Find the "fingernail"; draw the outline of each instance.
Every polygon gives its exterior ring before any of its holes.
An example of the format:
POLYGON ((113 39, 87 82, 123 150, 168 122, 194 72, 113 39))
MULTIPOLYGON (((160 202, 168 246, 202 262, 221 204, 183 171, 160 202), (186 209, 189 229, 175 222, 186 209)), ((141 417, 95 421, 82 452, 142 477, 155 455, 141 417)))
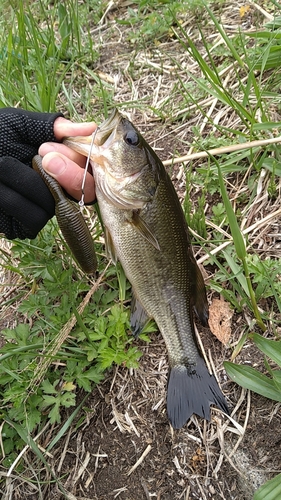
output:
POLYGON ((50 158, 46 164, 44 164, 44 168, 47 173, 51 174, 56 177, 60 175, 65 171, 67 166, 66 163, 62 157, 58 156, 53 156, 55 157, 50 158))
POLYGON ((48 153, 51 152, 55 152, 56 150, 56 149, 53 143, 49 142, 45 142, 39 147, 38 154, 42 155, 43 156, 48 153))

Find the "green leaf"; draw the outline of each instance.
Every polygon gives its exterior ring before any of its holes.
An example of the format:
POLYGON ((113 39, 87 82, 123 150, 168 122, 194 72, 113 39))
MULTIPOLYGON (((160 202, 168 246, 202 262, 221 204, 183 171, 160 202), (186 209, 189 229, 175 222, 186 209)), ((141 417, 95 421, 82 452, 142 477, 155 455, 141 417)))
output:
POLYGON ((238 281, 242 287, 247 296, 250 297, 249 289, 248 286, 247 281, 243 272, 241 265, 239 266, 228 249, 227 249, 222 252, 224 256, 226 261, 231 269, 235 277, 238 281))
POLYGON ((98 354, 97 349, 93 346, 91 345, 86 347, 85 346, 84 350, 87 355, 87 360, 90 362, 94 360, 97 356, 98 354))
POLYGON ((45 408, 54 404, 57 404, 58 400, 56 397, 47 395, 45 395, 44 394, 43 399, 42 407, 45 408))
POLYGON ((261 59, 254 62, 253 69, 258 70, 263 70, 261 71, 267 70, 272 68, 276 68, 280 66, 281 52, 281 46, 279 45, 272 46, 268 45, 261 59))
POLYGON ((47 451, 50 451, 56 444, 67 431, 70 427, 73 422, 73 421, 80 411, 83 405, 87 399, 89 395, 87 394, 83 399, 79 405, 80 406, 76 407, 72 414, 70 416, 60 429, 59 431, 54 437, 50 443, 47 448, 47 451))
POLYGON ((258 489, 254 495, 253 500, 279 500, 281 497, 281 474, 279 474, 272 479, 268 481, 258 489))
POLYGON ((41 461, 44 465, 46 469, 50 474, 54 480, 57 484, 58 487, 63 494, 66 495, 66 492, 63 487, 57 479, 55 475, 51 469, 44 456, 40 449, 38 448, 37 444, 33 439, 32 437, 22 425, 19 425, 14 422, 8 418, 4 418, 9 426, 14 428, 23 441, 32 449, 35 454, 41 461))
POLYGON ((74 393, 67 392, 61 395, 60 401, 61 405, 67 408, 68 408, 71 406, 75 406, 76 397, 74 393))
POLYGON ((281 394, 281 370, 272 370, 271 372, 273 379, 274 382, 276 387, 280 392, 281 394))
POLYGON ((275 158, 270 157, 263 159, 262 167, 265 168, 274 174, 280 177, 281 175, 281 162, 276 160, 275 158))
POLYGON ((273 380, 254 369, 245 365, 241 366, 230 362, 225 362, 224 365, 227 373, 231 379, 243 387, 251 390, 263 396, 276 401, 281 401, 281 393, 277 389, 273 380))
POLYGON ((274 129, 279 128, 281 127, 281 122, 264 122, 260 123, 254 123, 251 130, 256 131, 270 130, 274 129))
POLYGON ((12 422, 9 418, 5 418, 6 422, 15 429, 18 434, 21 438, 34 452, 37 456, 44 464, 49 471, 49 467, 42 452, 40 451, 36 443, 31 436, 27 430, 22 425, 16 424, 13 420, 12 422))
POLYGON ((42 383, 42 387, 45 393, 50 394, 57 394, 58 391, 56 390, 54 386, 59 382, 57 381, 53 384, 52 385, 48 379, 45 379, 42 383))
POLYGON ((125 274, 123 269, 120 263, 118 261, 116 267, 116 268, 119 286, 119 298, 121 302, 125 302, 124 301, 126 297, 126 284, 127 282, 125 274))
POLYGON ((32 408, 28 413, 27 417, 28 419, 28 428, 30 432, 36 427, 36 425, 40 424, 41 418, 41 412, 35 408, 32 408))
POLYGON ((254 334, 253 333, 252 338, 257 347, 266 355, 271 359, 274 361, 281 367, 281 341, 270 340, 265 338, 258 334, 254 334))
POLYGON ((93 382, 97 384, 103 379, 103 376, 99 369, 95 366, 92 366, 89 370, 77 374, 77 384, 89 393, 92 389, 92 385, 91 382, 93 382))
POLYGON ((49 412, 48 416, 49 416, 50 423, 52 424, 56 423, 60 423, 61 419, 60 413, 59 410, 59 401, 57 401, 55 405, 53 407, 49 412))
POLYGON ((240 230, 235 213, 230 202, 226 188, 224 182, 220 166, 218 161, 213 158, 217 167, 219 181, 221 192, 231 232, 233 239, 236 252, 238 257, 242 260, 246 257, 247 254, 244 239, 240 230))

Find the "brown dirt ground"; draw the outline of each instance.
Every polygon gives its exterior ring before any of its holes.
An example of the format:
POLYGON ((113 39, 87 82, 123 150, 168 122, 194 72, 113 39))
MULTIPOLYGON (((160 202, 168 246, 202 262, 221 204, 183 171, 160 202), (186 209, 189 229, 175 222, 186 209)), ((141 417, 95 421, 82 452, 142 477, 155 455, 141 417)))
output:
MULTIPOLYGON (((113 370, 102 384, 94 390, 85 404, 85 418, 78 428, 73 427, 55 449, 48 462, 68 493, 70 500, 107 500, 116 498, 124 500, 149 500, 202 499, 251 500, 255 489, 280 468, 280 456, 281 432, 279 406, 263 398, 245 391, 229 381, 220 367, 222 358, 228 358, 229 348, 223 352, 220 343, 205 328, 204 335, 204 346, 210 350, 224 393, 229 396, 229 404, 239 428, 214 409, 210 423, 194 416, 182 430, 173 431, 167 420, 165 405, 165 385, 168 368, 163 341, 157 334, 152 335, 152 344, 142 346, 144 353, 138 370, 129 371, 123 367, 113 370)), ((39 497, 27 484, 23 487, 22 481, 13 479, 13 499, 21 498, 35 500, 39 497)), ((32 469, 28 475, 46 478, 46 470, 39 470, 43 464, 37 464, 32 454, 28 453, 25 457, 26 464, 32 464, 32 469)), ((65 498, 51 482, 42 490, 44 500, 61 500, 65 498)), ((243 359, 244 363, 249 358, 256 363, 262 363, 255 349, 250 346, 243 359)), ((40 443, 43 448, 47 446, 51 432, 46 432, 40 443)))
MULTIPOLYGON (((165 346, 159 335, 151 335, 152 342, 142 346, 144 354, 140 361, 140 369, 129 371, 125 368, 117 368, 108 373, 107 379, 92 392, 84 406, 84 421, 72 426, 66 437, 61 440, 48 458, 48 463, 67 491, 69 500, 108 500, 117 498, 121 500, 210 500, 250 500, 258 486, 281 470, 280 446, 281 442, 281 420, 280 405, 242 389, 228 380, 223 367, 223 360, 230 359, 233 347, 237 342, 247 321, 244 314, 233 318, 229 347, 223 347, 212 335, 209 330, 198 327, 205 349, 215 368, 222 388, 229 401, 229 406, 232 411, 232 421, 213 409, 211 423, 194 416, 182 430, 174 431, 168 423, 165 404, 168 367, 165 346)), ((167 122, 164 127, 162 122, 148 113, 136 111, 133 116, 134 122, 141 130, 162 159, 170 158, 178 151, 185 155, 192 136, 191 126, 201 123, 202 117, 194 115, 187 119, 187 124, 171 126, 167 122)), ((128 56, 132 57, 132 50, 126 38, 107 48, 106 41, 110 40, 121 33, 120 27, 117 35, 110 24, 117 12, 119 16, 125 13, 120 9, 110 11, 102 28, 104 48, 97 70, 117 78, 115 98, 119 103, 127 99, 131 88, 132 76, 128 74, 128 56)), ((135 72, 141 75, 130 96, 136 100, 153 94, 158 82, 159 73, 153 74, 153 64, 159 64, 159 50, 155 46, 153 50, 133 53, 135 72)), ((32 452, 27 452, 24 457, 28 477, 42 477, 42 497, 47 500, 61 500, 65 498, 51 481, 48 473, 35 461, 32 452)), ((1 491, 3 500, 38 500, 38 492, 22 478, 12 476, 6 484, 6 491, 1 491)), ((174 39, 161 45, 167 60, 162 61, 164 69, 161 75, 161 85, 167 95, 173 86, 172 71, 165 70, 165 64, 170 65, 168 50, 175 56, 174 39)), ((263 358, 251 344, 247 343, 236 361, 252 364, 262 370, 263 358)), ((172 175, 180 197, 184 192, 184 184, 180 169, 176 166, 172 175)), ((236 19, 238 6, 233 11, 230 1, 223 18, 229 22, 231 17, 236 19)), ((47 430, 41 439, 40 445, 45 448, 50 440, 52 430, 47 430)), ((14 312, 7 312, 2 325, 11 324, 14 312)), ((278 223, 272 222, 271 232, 277 235, 281 232, 278 223)), ((269 242, 264 251, 268 248, 269 254, 276 255, 275 245, 269 242)), ((257 239, 254 232, 253 239, 260 250, 257 239)), ((178 46, 179 57, 184 58, 178 46)), ((221 111, 219 104, 214 113, 221 111)))

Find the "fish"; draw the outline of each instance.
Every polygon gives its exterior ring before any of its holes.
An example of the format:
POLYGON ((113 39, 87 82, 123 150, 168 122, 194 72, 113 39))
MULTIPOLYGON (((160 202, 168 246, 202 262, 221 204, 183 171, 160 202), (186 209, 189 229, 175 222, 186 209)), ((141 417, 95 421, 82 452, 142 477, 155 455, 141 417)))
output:
POLYGON ((107 251, 113 262, 120 261, 126 275, 131 284, 133 293, 131 320, 133 333, 137 334, 148 317, 153 318, 164 339, 167 350, 170 367, 167 388, 167 416, 173 428, 181 429, 194 413, 207 420, 211 418, 210 405, 214 404, 225 413, 229 412, 226 400, 214 375, 209 373, 195 335, 193 312, 194 310, 204 327, 208 325, 208 305, 204 280, 193 254, 188 226, 178 197, 172 182, 161 161, 133 124, 116 109, 98 128, 93 142, 91 137, 69 137, 64 139, 63 143, 85 156, 89 155, 95 180, 97 198, 104 227, 107 251))
POLYGON ((97 269, 97 259, 95 251, 93 239, 87 225, 79 208, 76 203, 68 198, 59 183, 45 171, 42 165, 42 156, 36 155, 32 161, 32 168, 37 171, 51 192, 55 202, 55 212, 60 229, 76 261, 83 271, 88 274, 94 274, 97 269))

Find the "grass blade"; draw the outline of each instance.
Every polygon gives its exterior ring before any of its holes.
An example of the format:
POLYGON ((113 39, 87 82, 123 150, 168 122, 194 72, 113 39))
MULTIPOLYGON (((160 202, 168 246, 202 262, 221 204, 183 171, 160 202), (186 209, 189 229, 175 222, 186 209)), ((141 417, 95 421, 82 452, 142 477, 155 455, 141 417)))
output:
POLYGON ((50 443, 47 448, 47 451, 50 451, 56 444, 67 431, 71 425, 73 421, 77 415, 90 394, 88 393, 83 399, 67 420, 60 429, 56 436, 54 437, 50 443))
POLYGON ((227 216, 231 232, 233 239, 236 252, 238 257, 242 262, 246 280, 247 282, 249 295, 251 299, 252 308, 259 326, 264 332, 266 328, 262 320, 258 309, 254 292, 252 286, 250 278, 247 264, 246 260, 247 254, 244 239, 239 227, 235 213, 230 202, 223 178, 220 166, 217 160, 213 157, 212 157, 217 167, 219 183, 222 197, 224 203, 227 216))
POLYGON ((279 474, 272 479, 268 481, 257 490, 254 495, 253 500, 279 500, 281 497, 281 474, 279 474))
POLYGON ((281 340, 278 341, 272 340, 267 339, 256 333, 251 336, 254 342, 259 349, 267 356, 274 361, 281 367, 281 340))
POLYGON ((281 393, 277 390, 273 380, 266 376, 260 373, 256 370, 248 366, 242 365, 244 366, 239 365, 229 362, 225 362, 224 365, 227 373, 231 379, 240 385, 245 388, 253 391, 257 393, 272 400, 281 402, 281 393))

